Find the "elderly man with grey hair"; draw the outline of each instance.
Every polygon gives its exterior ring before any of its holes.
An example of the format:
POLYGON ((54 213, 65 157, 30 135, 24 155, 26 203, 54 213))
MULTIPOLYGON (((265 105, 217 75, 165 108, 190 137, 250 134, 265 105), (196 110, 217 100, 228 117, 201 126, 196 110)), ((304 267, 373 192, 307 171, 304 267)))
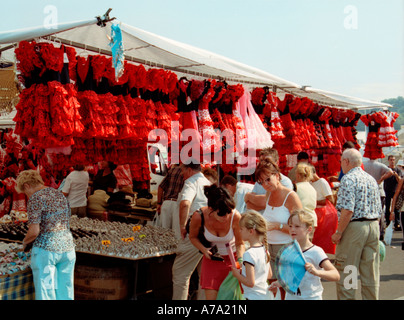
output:
POLYGON ((337 244, 335 256, 335 265, 340 273, 340 280, 337 284, 337 299, 342 300, 351 300, 355 299, 356 288, 351 281, 357 281, 357 274, 360 273, 361 283, 361 293, 362 299, 371 300, 377 300, 379 296, 379 225, 378 220, 381 216, 382 209, 377 181, 370 175, 360 168, 362 161, 362 157, 359 151, 355 149, 348 149, 343 152, 341 159, 341 166, 344 173, 338 193, 337 207, 339 218, 337 232, 332 237, 332 241, 337 244))

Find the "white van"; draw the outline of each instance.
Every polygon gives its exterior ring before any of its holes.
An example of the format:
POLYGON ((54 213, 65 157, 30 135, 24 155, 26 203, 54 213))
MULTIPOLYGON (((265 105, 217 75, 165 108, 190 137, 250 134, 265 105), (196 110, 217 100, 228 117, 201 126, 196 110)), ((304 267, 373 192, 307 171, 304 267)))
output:
POLYGON ((157 194, 158 187, 164 178, 167 174, 168 168, 168 153, 167 149, 164 145, 157 143, 147 143, 148 154, 148 158, 150 174, 151 178, 150 183, 150 192, 155 191, 157 194))

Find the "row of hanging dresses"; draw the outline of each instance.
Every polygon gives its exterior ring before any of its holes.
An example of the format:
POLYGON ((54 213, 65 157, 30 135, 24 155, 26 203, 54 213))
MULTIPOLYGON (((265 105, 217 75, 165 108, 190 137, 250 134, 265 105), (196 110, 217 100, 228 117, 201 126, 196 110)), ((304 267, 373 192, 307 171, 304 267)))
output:
POLYGON ((357 117, 356 113, 349 114, 345 111, 321 106, 308 99, 286 95, 282 101, 266 88, 257 88, 251 93, 240 84, 230 85, 223 81, 178 79, 174 73, 161 69, 147 69, 140 65, 131 64, 125 61, 123 75, 116 80, 111 58, 100 55, 76 55, 74 49, 66 46, 55 47, 52 43, 38 42, 20 42, 16 52, 19 69, 26 87, 17 106, 16 132, 23 137, 32 139, 38 148, 43 148, 55 154, 65 154, 69 164, 80 163, 92 164, 101 160, 109 160, 119 164, 136 162, 140 173, 137 178, 145 179, 148 175, 146 144, 150 140, 157 141, 159 137, 157 128, 166 133, 167 143, 178 147, 171 151, 179 161, 181 153, 192 157, 193 150, 199 150, 200 161, 211 164, 216 162, 208 156, 222 152, 222 166, 227 174, 237 169, 231 154, 241 155, 241 162, 250 164, 254 161, 244 153, 248 150, 257 150, 274 146, 281 156, 280 169, 287 170, 287 155, 304 150, 319 150, 320 162, 331 164, 332 171, 337 167, 337 155, 345 139, 356 142, 355 135, 350 125, 357 117), (139 148, 146 151, 138 152, 139 148))
POLYGON ((16 50, 17 65, 21 73, 20 77, 26 88, 22 92, 15 119, 17 123, 16 132, 25 138, 30 138, 38 148, 44 148, 54 156, 64 154, 68 159, 62 162, 68 165, 79 163, 92 164, 101 160, 130 163, 134 162, 138 164, 139 179, 148 180, 149 178, 146 144, 148 140, 148 133, 154 128, 165 128, 171 140, 170 132, 171 120, 178 119, 175 106, 171 104, 169 95, 176 89, 177 78, 174 73, 159 69, 147 70, 143 67, 125 63, 125 73, 116 81, 111 59, 100 55, 90 56, 77 56, 73 48, 63 47, 58 48, 49 43, 21 42, 16 50))
POLYGON ((193 80, 189 81, 182 77, 179 82, 180 92, 178 99, 178 111, 180 115, 179 124, 183 137, 180 148, 183 155, 192 156, 192 150, 200 150, 202 164, 219 164, 215 159, 219 160, 225 173, 235 172, 239 166, 238 162, 255 164, 255 150, 273 146, 270 133, 265 128, 251 105, 251 99, 249 91, 239 84, 231 85, 213 80, 193 80), (235 152, 244 156, 244 151, 248 148, 254 151, 254 159, 239 159, 237 163, 230 154, 235 152), (219 152, 219 157, 214 156, 219 152))
POLYGON ((254 108, 260 115, 271 134, 274 144, 280 156, 279 166, 285 175, 296 163, 296 155, 301 151, 307 151, 310 155, 320 177, 327 177, 339 171, 340 167, 340 157, 342 144, 346 141, 352 141, 358 146, 355 127, 361 115, 353 111, 322 106, 305 97, 301 98, 286 94, 282 101, 274 93, 265 88, 255 88, 252 93, 252 101, 254 108))

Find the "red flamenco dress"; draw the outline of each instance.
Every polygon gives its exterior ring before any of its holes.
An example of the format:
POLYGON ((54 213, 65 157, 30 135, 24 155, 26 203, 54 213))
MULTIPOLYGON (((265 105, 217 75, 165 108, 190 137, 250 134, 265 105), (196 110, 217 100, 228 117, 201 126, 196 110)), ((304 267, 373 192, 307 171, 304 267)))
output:
POLYGON ((200 150, 202 137, 199 132, 196 110, 198 109, 197 103, 199 98, 201 98, 204 90, 205 83, 202 81, 193 80, 192 82, 189 82, 184 79, 180 79, 179 85, 180 91, 178 111, 180 112, 180 119, 179 119, 181 130, 180 150, 182 155, 190 157, 196 157, 195 153, 190 154, 190 150, 200 150), (193 103, 187 104, 188 97, 193 103), (189 97, 187 91, 189 85, 190 91, 189 97))
POLYGON ((20 41, 15 51, 17 63, 17 67, 20 71, 23 77, 23 79, 31 77, 31 73, 37 68, 42 70, 44 67, 44 62, 37 53, 36 49, 37 45, 35 41, 30 42, 26 41, 20 41))
MULTIPOLYGON (((215 91, 215 95, 211 102, 211 116, 213 123, 214 129, 221 131, 221 137, 222 159, 221 168, 225 175, 236 171, 236 166, 230 154, 236 151, 234 128, 228 120, 227 114, 222 113, 220 110, 224 111, 224 96, 227 91, 225 83, 221 82, 216 82, 214 85, 215 91), (229 157, 231 160, 226 159, 229 157)), ((240 116, 241 124, 242 122, 241 118, 240 116)))
POLYGON ((372 114, 362 115, 360 118, 365 125, 368 126, 368 133, 363 156, 372 160, 378 159, 380 158, 384 158, 385 156, 379 144, 378 132, 381 125, 378 121, 378 116, 376 112, 372 114))
POLYGON ((202 150, 202 154, 208 154, 215 153, 221 149, 220 135, 214 129, 214 124, 210 115, 209 110, 209 104, 215 95, 215 91, 213 87, 210 83, 206 83, 207 87, 207 92, 203 94, 199 101, 198 110, 198 126, 199 132, 202 138, 201 144, 202 150))
POLYGON ((274 92, 269 92, 267 96, 267 100, 268 102, 264 108, 264 115, 270 119, 270 127, 271 137, 274 141, 276 143, 275 141, 279 139, 285 138, 285 136, 283 132, 283 128, 281 119, 279 115, 278 107, 279 103, 279 99, 274 92))
POLYGON ((319 117, 319 121, 323 122, 324 123, 322 127, 323 129, 323 135, 327 144, 328 149, 329 148, 334 148, 335 146, 334 138, 332 130, 329 122, 332 118, 332 112, 329 107, 325 107, 319 117))
POLYGON ((240 98, 244 95, 245 89, 241 84, 236 84, 238 85, 233 85, 229 87, 232 104, 232 118, 233 128, 235 132, 235 136, 236 150, 238 153, 242 153, 247 147, 248 141, 246 128, 243 121, 240 111, 240 98))
POLYGON ((289 111, 289 105, 293 102, 294 98, 291 94, 286 94, 283 100, 279 102, 278 107, 279 115, 282 122, 283 131, 285 138, 281 139, 277 139, 274 147, 278 150, 280 156, 285 155, 298 153, 298 152, 302 151, 302 147, 298 135, 296 127, 292 119, 291 114, 289 111))
POLYGON ((394 147, 399 145, 398 140, 396 136, 397 131, 394 127, 394 123, 400 115, 395 112, 378 112, 378 121, 381 125, 379 132, 379 140, 378 147, 394 147))

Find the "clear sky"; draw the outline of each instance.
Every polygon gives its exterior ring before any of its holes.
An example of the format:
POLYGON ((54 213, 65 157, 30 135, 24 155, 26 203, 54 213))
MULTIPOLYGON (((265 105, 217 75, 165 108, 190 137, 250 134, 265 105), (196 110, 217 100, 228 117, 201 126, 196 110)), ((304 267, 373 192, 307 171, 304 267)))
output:
POLYGON ((108 8, 113 8, 111 15, 120 21, 147 31, 223 55, 296 83, 360 98, 379 101, 388 98, 404 96, 404 0, 202 0, 122 0, 118 1, 96 0, 12 0, 2 2, 2 19, 0 19, 0 31, 11 30, 42 25, 47 16, 46 8, 50 5, 57 9, 57 22, 66 22, 89 19, 105 13, 108 8))

